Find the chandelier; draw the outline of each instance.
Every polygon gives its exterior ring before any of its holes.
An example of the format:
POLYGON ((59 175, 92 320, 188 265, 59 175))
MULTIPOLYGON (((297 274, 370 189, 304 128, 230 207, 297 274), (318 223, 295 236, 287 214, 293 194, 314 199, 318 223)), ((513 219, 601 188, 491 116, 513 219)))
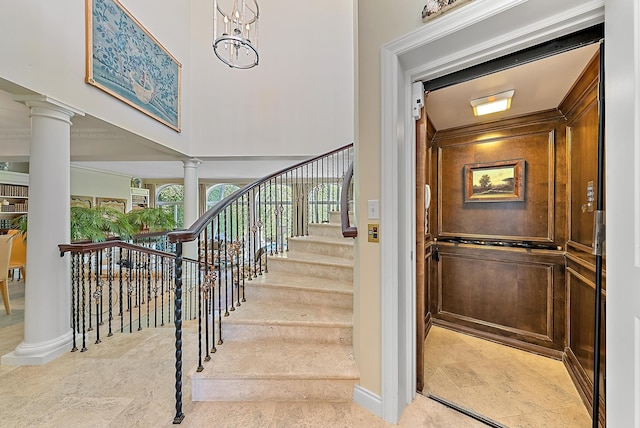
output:
POLYGON ((259 8, 256 0, 214 0, 213 25, 213 51, 219 59, 230 67, 244 69, 248 69, 258 65, 259 57, 257 48, 258 44, 258 28, 259 8))

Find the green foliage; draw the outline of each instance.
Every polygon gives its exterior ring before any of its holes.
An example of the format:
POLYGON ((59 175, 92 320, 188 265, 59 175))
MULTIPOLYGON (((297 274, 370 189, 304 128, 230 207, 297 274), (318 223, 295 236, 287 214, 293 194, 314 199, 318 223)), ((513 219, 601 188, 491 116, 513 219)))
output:
POLYGON ((81 207, 71 207, 71 241, 84 240, 90 240, 93 242, 101 242, 110 237, 118 237, 122 239, 127 239, 134 233, 134 229, 127 219, 126 215, 112 208, 104 207, 95 207, 91 208, 81 207))
POLYGON ((25 240, 26 240, 27 230, 27 216, 28 215, 24 214, 13 219, 11 224, 13 229, 15 229, 19 231, 25 240))
POLYGON ((168 185, 162 188, 158 195, 158 200, 164 202, 168 202, 173 201, 175 202, 184 200, 184 186, 175 184, 171 184, 173 185, 168 185))
POLYGON ((143 208, 132 210, 125 214, 125 216, 128 222, 132 227, 135 233, 139 233, 145 230, 152 232, 156 232, 173 230, 175 227, 175 222, 173 214, 159 207, 155 208, 143 208))
MULTIPOLYGON (((93 242, 104 242, 107 238, 116 237, 125 240, 129 239, 132 235, 139 233, 145 229, 152 232, 173 230, 175 226, 173 216, 160 208, 144 208, 135 210, 125 214, 117 210, 107 207, 94 207, 90 208, 76 206, 70 208, 70 219, 71 241, 89 240, 93 242)), ((25 214, 13 220, 13 225, 26 239, 27 231, 27 215, 25 214)))

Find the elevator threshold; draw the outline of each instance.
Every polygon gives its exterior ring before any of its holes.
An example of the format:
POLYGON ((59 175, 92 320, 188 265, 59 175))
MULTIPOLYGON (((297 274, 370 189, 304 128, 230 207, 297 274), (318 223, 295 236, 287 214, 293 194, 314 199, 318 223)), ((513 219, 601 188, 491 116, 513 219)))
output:
POLYGON ((495 428, 508 428, 508 427, 482 415, 439 396, 432 394, 426 394, 427 398, 431 399, 444 405, 458 412, 466 415, 488 426, 495 428))

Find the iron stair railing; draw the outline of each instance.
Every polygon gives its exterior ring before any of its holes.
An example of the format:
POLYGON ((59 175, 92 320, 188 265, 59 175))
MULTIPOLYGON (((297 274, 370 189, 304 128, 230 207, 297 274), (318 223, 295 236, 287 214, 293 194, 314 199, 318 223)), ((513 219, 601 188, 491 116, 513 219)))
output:
POLYGON ((175 395, 176 399, 174 423, 178 424, 185 418, 182 409, 182 306, 182 295, 185 278, 197 284, 198 340, 198 371, 204 370, 203 362, 209 361, 216 348, 223 343, 221 318, 228 316, 245 302, 245 282, 250 281, 268 272, 268 255, 280 254, 287 251, 289 238, 307 235, 310 223, 328 222, 330 212, 340 210, 340 197, 344 180, 352 163, 354 145, 350 144, 325 154, 297 164, 260 179, 238 190, 212 207, 188 229, 169 233, 169 242, 175 245, 175 317, 175 395), (196 255, 198 267, 196 278, 186 277, 183 268, 185 259, 184 253, 196 255))

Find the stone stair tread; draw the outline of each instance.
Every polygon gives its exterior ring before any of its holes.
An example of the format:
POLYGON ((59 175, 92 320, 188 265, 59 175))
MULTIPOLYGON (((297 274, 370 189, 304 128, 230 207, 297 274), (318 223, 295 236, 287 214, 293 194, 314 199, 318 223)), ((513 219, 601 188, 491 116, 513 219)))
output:
POLYGON ((334 293, 348 294, 353 295, 353 284, 352 282, 321 278, 293 274, 282 272, 269 272, 245 282, 245 287, 250 287, 254 284, 258 284, 273 287, 287 288, 294 290, 301 290, 334 293))
POLYGON ((299 236, 290 238, 290 241, 293 240, 313 242, 328 243, 332 244, 352 246, 354 245, 354 241, 352 238, 336 237, 332 236, 314 235, 306 235, 304 236, 299 236))
POLYGON ((341 308, 304 304, 290 303, 285 304, 275 301, 260 300, 258 301, 247 301, 230 316, 223 319, 222 323, 251 324, 270 325, 274 326, 281 325, 307 325, 331 327, 352 327, 352 311, 347 309, 341 308))
POLYGON ((205 370, 199 373, 193 373, 191 378, 244 379, 359 379, 359 373, 352 355, 352 346, 333 344, 288 343, 284 345, 279 342, 237 342, 227 341, 217 348, 217 352, 212 361, 205 364, 205 370))
POLYGON ((353 267, 353 261, 345 258, 314 254, 313 253, 295 252, 285 252, 285 253, 270 255, 269 258, 275 258, 286 259, 294 261, 300 261, 322 265, 333 265, 343 267, 353 267))

